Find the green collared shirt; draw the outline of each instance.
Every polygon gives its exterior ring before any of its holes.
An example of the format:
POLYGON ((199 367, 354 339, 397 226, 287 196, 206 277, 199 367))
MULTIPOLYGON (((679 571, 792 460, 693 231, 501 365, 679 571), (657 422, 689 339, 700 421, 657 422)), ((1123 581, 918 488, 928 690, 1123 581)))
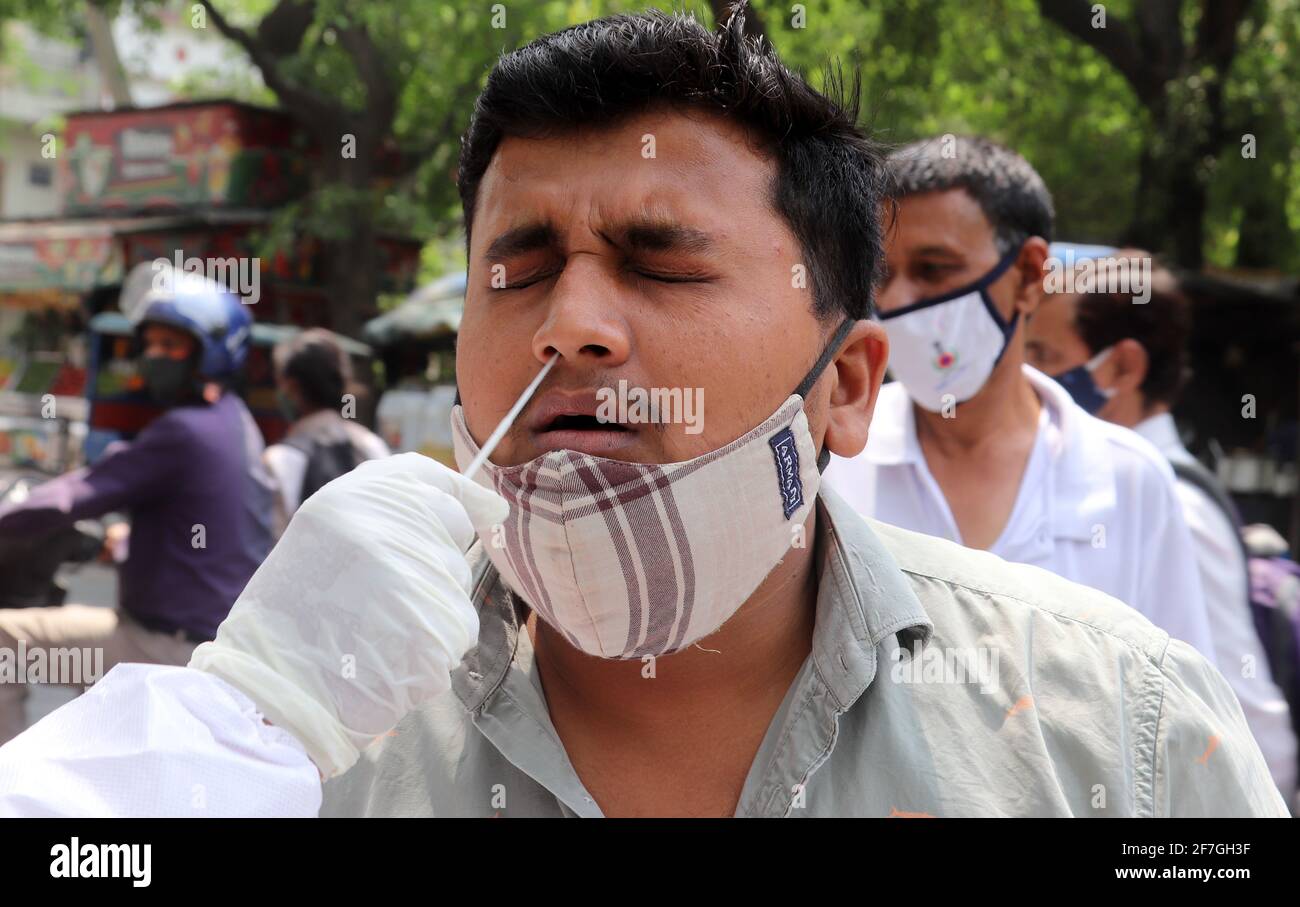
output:
MULTIPOLYGON (((1034 567, 1009 564, 991 555, 861 518, 825 487, 818 497, 820 572, 812 650, 774 715, 745 781, 735 816, 1285 816, 1287 812, 1226 680, 1189 646, 1170 638, 1129 606, 1034 567)), ((602 812, 571 765, 547 710, 530 643, 514 599, 478 548, 471 553, 480 621, 478 644, 454 673, 452 691, 412 713, 345 775, 325 786, 322 816, 600 817, 602 812)))

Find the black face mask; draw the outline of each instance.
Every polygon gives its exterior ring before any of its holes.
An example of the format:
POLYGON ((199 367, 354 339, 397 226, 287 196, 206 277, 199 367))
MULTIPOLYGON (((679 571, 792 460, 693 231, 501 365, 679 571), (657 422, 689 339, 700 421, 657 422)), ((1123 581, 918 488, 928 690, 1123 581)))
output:
POLYGON ((147 392, 154 401, 165 406, 176 405, 192 395, 194 387, 190 361, 186 359, 175 359, 168 357, 144 357, 140 360, 139 371, 144 380, 147 392))

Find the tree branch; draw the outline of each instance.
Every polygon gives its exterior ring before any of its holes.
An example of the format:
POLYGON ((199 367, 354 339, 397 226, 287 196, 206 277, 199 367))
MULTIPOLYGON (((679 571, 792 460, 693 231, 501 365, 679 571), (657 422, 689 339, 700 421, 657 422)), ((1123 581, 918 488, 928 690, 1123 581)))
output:
POLYGON ((366 90, 367 103, 365 120, 373 128, 376 139, 389 131, 396 115, 397 103, 397 91, 390 74, 384 65, 383 56, 375 46, 368 33, 362 28, 350 26, 336 29, 339 41, 350 57, 366 90))
MULTIPOLYGON (((279 57, 267 46, 246 31, 229 23, 213 5, 211 0, 199 0, 211 20, 222 35, 242 48, 259 69, 265 82, 284 104, 306 122, 338 120, 340 107, 324 96, 288 81, 279 69, 279 57)), ((280 0, 280 4, 270 15, 276 15, 281 7, 288 5, 297 5, 297 0, 280 0)))
POLYGON ((1249 0, 1203 0, 1193 53, 1193 61, 1210 63, 1221 76, 1225 75, 1231 66, 1237 50, 1237 30, 1249 7, 1249 0))
POLYGON ((1107 13, 1106 28, 1092 28, 1092 5, 1086 0, 1037 0, 1043 18, 1054 23, 1098 52, 1126 79, 1143 105, 1154 110, 1163 98, 1163 86, 1167 77, 1165 73, 1156 72, 1145 60, 1126 23, 1107 13))
POLYGON ((305 35, 315 18, 316 9, 314 0, 284 0, 262 18, 257 28, 257 39, 274 57, 285 57, 294 54, 299 48, 305 35))
POLYGON ((1142 0, 1133 12, 1138 29, 1138 45, 1150 68, 1162 73, 1167 80, 1180 70, 1185 50, 1182 36, 1181 11, 1183 0, 1142 0))

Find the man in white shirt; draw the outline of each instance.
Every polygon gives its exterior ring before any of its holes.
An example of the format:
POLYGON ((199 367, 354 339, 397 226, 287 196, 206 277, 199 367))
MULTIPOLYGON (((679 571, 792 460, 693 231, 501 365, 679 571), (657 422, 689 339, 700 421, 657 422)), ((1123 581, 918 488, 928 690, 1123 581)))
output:
MULTIPOLYGON (((1030 362, 1057 376, 1081 404, 1106 420, 1131 428, 1152 443, 1170 462, 1196 470, 1196 461, 1183 445, 1170 409, 1178 398, 1186 372, 1187 306, 1171 274, 1160 268, 1150 269, 1150 254, 1139 250, 1117 251, 1103 273, 1132 277, 1144 272, 1150 274, 1149 287, 1131 292, 1100 292, 1050 295, 1028 325, 1026 349, 1030 362), (1142 269, 1123 275, 1117 268, 1142 269)), ((1180 476, 1176 490, 1180 507, 1191 532, 1214 643, 1214 657, 1235 692, 1278 787, 1290 804, 1294 802, 1297 774, 1297 745, 1287 702, 1274 680, 1250 613, 1245 559, 1235 523, 1203 486, 1189 476, 1180 476)), ((1134 280, 1117 282, 1133 291, 1134 280)))
POLYGON ((283 441, 268 447, 263 454, 264 463, 275 478, 278 489, 273 508, 275 538, 281 537, 288 522, 305 498, 327 483, 365 460, 389 456, 389 447, 379 436, 343 413, 349 412, 347 393, 353 379, 348 355, 329 330, 312 327, 277 345, 273 354, 280 407, 292 423, 283 441))
POLYGON ((886 253, 887 274, 879 299, 880 317, 891 342, 890 370, 897 380, 881 390, 866 450, 851 459, 833 457, 824 477, 860 514, 992 552, 1008 560, 1031 564, 1111 594, 1212 659, 1213 648, 1190 538, 1174 495, 1171 470, 1155 450, 1136 436, 1089 416, 1053 381, 1025 364, 1022 321, 1040 302, 1053 218, 1052 201, 1040 177, 1020 155, 984 139, 946 139, 904 146, 889 159, 901 197, 886 253))

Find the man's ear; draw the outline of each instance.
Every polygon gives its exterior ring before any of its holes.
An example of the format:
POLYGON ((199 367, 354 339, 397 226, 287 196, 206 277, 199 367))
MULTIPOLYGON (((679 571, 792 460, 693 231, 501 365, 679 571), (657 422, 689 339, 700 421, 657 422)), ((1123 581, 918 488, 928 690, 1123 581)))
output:
POLYGON ((1040 237, 1035 236, 1026 240, 1012 269, 1018 277, 1016 288, 1015 305, 1022 315, 1028 317, 1038 308, 1045 294, 1044 282, 1046 277, 1045 264, 1050 254, 1048 243, 1040 237))
POLYGON ((1147 375, 1149 367, 1149 358, 1145 349, 1138 340, 1127 338, 1118 342, 1113 346, 1112 351, 1105 364, 1111 366, 1112 380, 1109 386, 1120 392, 1135 392, 1139 390, 1147 375))
POLYGON ((841 457, 854 457, 865 448, 870 423, 888 360, 889 342, 884 330, 878 322, 864 320, 856 323, 849 333, 842 348, 829 370, 834 377, 828 405, 826 427, 823 442, 824 448, 841 457))

